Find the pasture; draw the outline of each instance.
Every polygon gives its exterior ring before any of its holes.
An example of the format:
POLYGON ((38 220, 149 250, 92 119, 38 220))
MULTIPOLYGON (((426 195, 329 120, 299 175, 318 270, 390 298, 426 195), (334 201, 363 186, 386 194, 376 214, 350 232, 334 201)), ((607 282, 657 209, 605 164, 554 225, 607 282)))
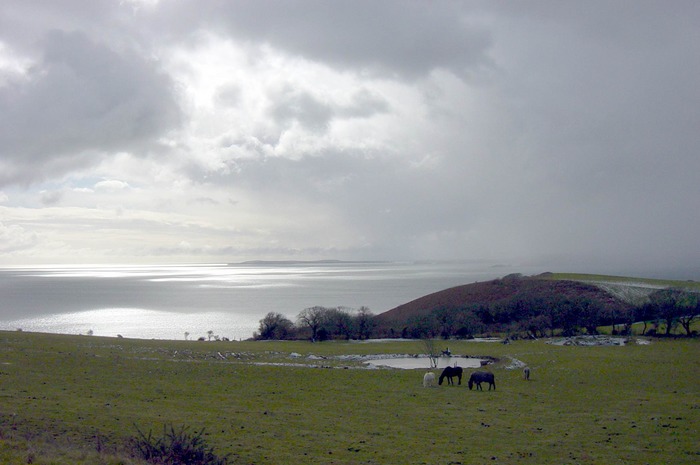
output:
POLYGON ((424 370, 364 369, 360 362, 338 356, 353 354, 419 354, 425 349, 420 341, 353 343, 152 341, 0 331, 0 462, 47 464, 140 464, 128 455, 127 440, 136 435, 136 427, 159 434, 167 424, 205 430, 204 439, 221 455, 229 454, 234 464, 481 464, 485 463, 556 464, 696 464, 700 459, 700 340, 652 340, 651 344, 604 347, 557 346, 541 341, 518 341, 508 344, 449 341, 453 354, 496 357, 498 362, 486 368, 496 376, 497 391, 470 391, 464 381, 474 369, 466 369, 462 385, 423 387, 424 370), (525 381, 516 361, 522 361, 531 368, 530 381, 525 381))

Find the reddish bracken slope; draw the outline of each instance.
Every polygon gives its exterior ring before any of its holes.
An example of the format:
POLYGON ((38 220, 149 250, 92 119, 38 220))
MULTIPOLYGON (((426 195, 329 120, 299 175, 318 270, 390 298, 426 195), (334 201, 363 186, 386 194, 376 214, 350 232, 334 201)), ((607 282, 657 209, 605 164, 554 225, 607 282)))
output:
POLYGON ((570 298, 587 298, 600 301, 607 306, 620 306, 625 304, 603 290, 593 285, 574 281, 557 280, 547 279, 543 276, 523 277, 518 276, 458 286, 427 295, 380 314, 376 316, 376 321, 381 325, 404 322, 413 317, 427 314, 438 308, 459 308, 471 305, 489 304, 496 302, 504 302, 527 295, 531 298, 543 298, 549 300, 553 297, 570 298))

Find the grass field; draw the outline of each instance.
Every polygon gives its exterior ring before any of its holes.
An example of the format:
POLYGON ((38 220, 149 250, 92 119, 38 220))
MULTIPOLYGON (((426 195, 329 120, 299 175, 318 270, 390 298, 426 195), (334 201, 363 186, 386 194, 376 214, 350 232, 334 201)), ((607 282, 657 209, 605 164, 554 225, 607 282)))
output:
POLYGON ((579 281, 581 282, 606 283, 633 286, 651 286, 657 288, 674 288, 700 291, 700 282, 688 280, 671 280, 618 276, 575 273, 550 273, 546 279, 579 281))
POLYGON ((654 340, 648 345, 631 344, 623 347, 577 347, 552 345, 542 341, 519 341, 509 344, 449 341, 454 354, 496 357, 499 361, 487 368, 496 375, 497 391, 469 391, 466 385, 422 388, 423 370, 361 369, 361 363, 331 358, 344 354, 421 353, 422 343, 408 341, 357 343, 154 341, 0 332, 0 463, 71 464, 137 464, 124 446, 138 429, 160 433, 165 425, 184 425, 197 430, 205 429, 205 439, 220 455, 231 454, 231 464, 471 464, 494 463, 547 464, 694 464, 700 462, 700 340, 654 340), (531 382, 523 381, 521 369, 508 369, 516 359, 532 367, 531 382))

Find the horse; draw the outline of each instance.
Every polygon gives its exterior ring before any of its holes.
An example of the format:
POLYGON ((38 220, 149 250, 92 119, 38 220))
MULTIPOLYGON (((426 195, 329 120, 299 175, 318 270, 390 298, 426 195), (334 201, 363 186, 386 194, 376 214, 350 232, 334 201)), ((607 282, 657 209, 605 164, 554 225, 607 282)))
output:
POLYGON ((477 371, 472 373, 469 379, 468 386, 470 391, 475 383, 477 387, 477 390, 482 390, 481 383, 484 382, 489 382, 489 391, 491 390, 491 386, 493 386, 494 390, 496 389, 495 378, 493 374, 489 372, 481 372, 477 371))
POLYGON ((453 385, 453 377, 458 377, 458 382, 461 386, 461 382, 463 371, 462 367, 457 366, 453 367, 447 366, 443 371, 439 378, 438 385, 442 385, 444 378, 447 377, 449 385, 453 385))
POLYGON ((435 385, 435 374, 432 372, 426 372, 423 378, 423 386, 426 387, 434 387, 435 385))
POLYGON ((525 381, 530 379, 530 368, 526 366, 525 368, 524 366, 523 373, 525 381))

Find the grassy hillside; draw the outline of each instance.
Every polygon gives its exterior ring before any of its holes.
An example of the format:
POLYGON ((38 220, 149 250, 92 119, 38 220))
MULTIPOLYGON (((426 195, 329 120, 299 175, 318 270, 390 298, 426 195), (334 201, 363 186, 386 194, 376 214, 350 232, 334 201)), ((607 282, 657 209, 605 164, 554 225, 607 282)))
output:
POLYGON ((620 299, 633 305, 637 305, 644 303, 649 294, 659 289, 670 288, 682 289, 695 292, 700 292, 700 282, 692 281, 666 280, 591 274, 557 273, 548 273, 539 277, 554 280, 565 280, 592 284, 620 299))
POLYGON ((253 464, 519 463, 536 465, 569 463, 694 464, 700 459, 700 387, 697 382, 700 371, 700 342, 696 339, 654 341, 648 345, 633 344, 622 347, 573 347, 552 345, 542 341, 518 341, 508 345, 457 341, 449 341, 454 354, 490 356, 500 360, 487 368, 496 375, 497 391, 472 392, 465 386, 422 388, 423 370, 359 369, 361 363, 338 356, 352 354, 419 353, 424 350, 420 341, 370 342, 216 342, 154 341, 0 332, 0 463, 71 464, 136 464, 125 445, 135 433, 135 426, 158 434, 166 424, 205 428, 205 440, 221 454, 231 454, 232 463, 253 464), (532 381, 522 380, 519 361, 532 367, 532 381))
POLYGON ((669 287, 700 291, 700 282, 689 280, 670 280, 630 277, 592 274, 564 273, 546 273, 538 276, 541 278, 556 280, 566 280, 591 283, 595 284, 602 283, 624 285, 635 287, 666 288, 669 287))

